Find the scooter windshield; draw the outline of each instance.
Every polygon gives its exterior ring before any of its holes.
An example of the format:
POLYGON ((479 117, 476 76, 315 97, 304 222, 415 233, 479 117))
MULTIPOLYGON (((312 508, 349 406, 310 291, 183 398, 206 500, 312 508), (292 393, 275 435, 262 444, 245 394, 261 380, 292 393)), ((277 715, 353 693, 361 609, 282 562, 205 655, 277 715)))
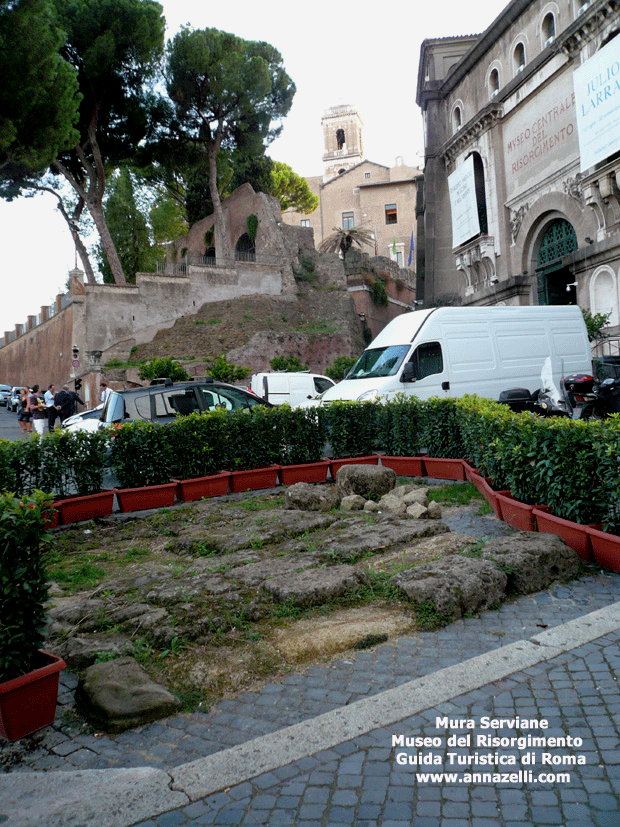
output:
POLYGON ((539 399, 546 401, 546 406, 543 403, 543 407, 554 407, 558 410, 563 411, 568 409, 568 405, 564 393, 559 387, 554 377, 552 360, 551 357, 547 357, 544 362, 541 372, 541 386, 539 399))
POLYGON ((368 349, 364 352, 347 375, 347 380, 389 376, 394 375, 400 367, 409 350, 409 345, 396 345, 383 348, 368 349))

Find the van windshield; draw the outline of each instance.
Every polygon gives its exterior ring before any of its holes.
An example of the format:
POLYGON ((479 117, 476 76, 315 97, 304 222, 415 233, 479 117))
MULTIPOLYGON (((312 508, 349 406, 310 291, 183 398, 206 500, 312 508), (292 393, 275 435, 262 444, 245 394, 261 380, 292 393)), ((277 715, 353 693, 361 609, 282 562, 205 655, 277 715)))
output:
POLYGON ((364 352, 347 375, 347 380, 395 375, 409 351, 410 345, 396 345, 383 348, 369 349, 364 352))

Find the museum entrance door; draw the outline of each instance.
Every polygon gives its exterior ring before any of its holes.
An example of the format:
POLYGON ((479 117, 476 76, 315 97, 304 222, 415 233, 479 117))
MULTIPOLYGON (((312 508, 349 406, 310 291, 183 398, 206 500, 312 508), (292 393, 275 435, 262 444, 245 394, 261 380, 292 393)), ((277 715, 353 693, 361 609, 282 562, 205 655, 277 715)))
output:
POLYGON ((565 219, 556 219, 547 228, 542 238, 539 250, 536 270, 538 289, 538 305, 557 305, 576 304, 576 293, 575 278, 570 268, 563 263, 563 257, 578 249, 578 245, 576 236, 573 226, 565 219))

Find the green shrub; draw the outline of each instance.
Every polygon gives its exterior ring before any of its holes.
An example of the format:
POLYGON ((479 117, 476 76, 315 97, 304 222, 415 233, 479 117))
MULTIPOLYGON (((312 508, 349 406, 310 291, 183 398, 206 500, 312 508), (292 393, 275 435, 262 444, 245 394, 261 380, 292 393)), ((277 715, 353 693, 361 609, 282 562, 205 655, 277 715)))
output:
POLYGON ((326 410, 328 437, 334 458, 343 458, 369 455, 374 452, 378 439, 378 413, 380 406, 375 402, 360 402, 336 401, 331 403, 326 410))
POLYGON ((169 430, 169 426, 146 421, 136 421, 123 425, 111 435, 111 460, 122 488, 132 488, 166 483, 170 481, 174 464, 169 430))
POLYGON ((250 411, 240 410, 229 413, 226 422, 228 465, 227 469, 232 471, 266 467, 279 463, 280 451, 282 440, 282 431, 278 408, 269 408, 262 406, 255 406, 250 411))
POLYGON ((282 436, 282 444, 279 462, 283 465, 293 465, 320 461, 324 456, 326 436, 325 425, 325 411, 319 407, 291 409, 287 404, 277 407, 277 415, 282 436))
POLYGON ((139 370, 139 378, 142 380, 152 380, 160 378, 170 378, 173 382, 180 381, 185 381, 189 379, 189 375, 182 366, 176 360, 171 357, 163 357, 152 359, 142 365, 139 370))
POLYGON ((204 413, 194 413, 188 416, 179 417, 167 426, 169 439, 174 459, 173 474, 182 479, 186 479, 214 474, 226 468, 228 463, 227 448, 227 412, 221 409, 204 413))
POLYGON ((308 365, 303 365, 297 356, 285 356, 281 355, 273 358, 270 362, 270 366, 273 371, 300 372, 308 370, 308 365))
POLYGON ((357 360, 357 358, 344 356, 337 356, 332 365, 326 369, 325 374, 336 382, 342 381, 345 373, 351 369, 357 360))
POLYGON ((421 413, 425 404, 416 397, 399 394, 394 400, 379 409, 378 419, 379 425, 380 447, 387 455, 400 456, 413 456, 420 453, 422 446, 420 442, 421 432, 421 413))
POLYGON ((421 407, 419 419, 420 425, 420 445, 427 450, 429 456, 440 458, 462 458, 464 450, 461 434, 460 419, 455 399, 434 397, 424 401, 421 407))
POLYGON ((220 354, 215 361, 212 361, 207 367, 207 372, 214 380, 231 383, 245 379, 250 372, 249 368, 242 367, 228 362, 224 355, 220 354))
POLYGON ((45 606, 47 598, 47 578, 40 551, 41 544, 48 538, 45 532, 45 512, 50 504, 50 498, 42 492, 36 491, 29 497, 19 497, 7 492, 0 492, 0 615, 2 622, 0 629, 0 682, 17 677, 32 670, 36 665, 38 651, 44 643, 46 613, 45 606))

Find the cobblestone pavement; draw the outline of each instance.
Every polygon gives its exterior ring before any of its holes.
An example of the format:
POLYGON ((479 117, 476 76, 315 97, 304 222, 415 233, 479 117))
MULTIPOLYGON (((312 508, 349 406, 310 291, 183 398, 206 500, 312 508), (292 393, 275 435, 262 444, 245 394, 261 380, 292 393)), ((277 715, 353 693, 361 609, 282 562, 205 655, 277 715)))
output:
POLYGON ((401 722, 398 726, 382 729, 301 760, 191 804, 140 823, 137 827, 172 827, 178 825, 243 825, 247 827, 290 825, 298 827, 350 827, 530 827, 534 825, 561 825, 565 827, 616 827, 620 822, 620 695, 617 676, 620 669, 620 633, 615 633, 460 697, 401 722), (517 781, 490 780, 494 768, 457 763, 473 755, 482 756, 498 750, 445 746, 446 736, 472 734, 472 746, 476 737, 489 736, 480 726, 484 717, 513 720, 517 717, 548 721, 545 738, 572 736, 582 744, 571 748, 503 748, 503 755, 514 756, 515 764, 503 767, 501 772, 532 773, 517 781), (444 744, 439 749, 392 748, 393 735, 436 737, 444 744), (396 759, 396 754, 412 756, 419 754, 438 754, 442 766, 401 765, 396 759), (463 727, 437 728, 437 717, 472 719, 477 725, 473 731, 463 727), (455 778, 438 782, 429 773, 454 772, 455 778), (586 761, 579 765, 556 765, 554 761, 574 758, 586 761), (522 765, 523 755, 531 755, 531 764, 522 765), (541 772, 553 780, 540 781, 541 772), (415 773, 426 773, 425 779, 418 779, 415 773), (549 765, 542 764, 544 754, 548 756, 549 765), (475 779, 467 783, 467 771, 475 779))
MULTIPOLYGON (((559 824, 568 827, 608 827, 620 825, 620 651, 617 646, 620 633, 614 633, 418 714, 391 727, 379 729, 186 805, 139 822, 136 827, 173 827, 177 825, 269 825, 382 827, 523 827, 534 824, 559 824), (545 737, 566 736, 583 738, 583 744, 569 748, 527 749, 514 745, 500 752, 516 756, 517 764, 502 771, 531 771, 533 776, 505 782, 475 777, 471 784, 462 780, 464 772, 483 773, 495 768, 460 765, 457 756, 499 751, 481 747, 474 739, 485 734, 506 735, 479 727, 482 716, 512 720, 516 717, 549 720, 545 737), (392 735, 438 737, 442 746, 433 749, 393 748, 392 735), (439 756, 439 765, 399 765, 395 754, 415 755, 420 752, 439 756), (436 717, 473 719, 476 729, 436 727, 436 717), (415 772, 445 772, 457 773, 460 780, 418 781, 415 772), (468 748, 446 746, 447 735, 471 733, 473 740, 468 748), (552 763, 566 755, 584 756, 585 763, 572 766, 552 763), (526 751, 534 752, 532 765, 523 766, 519 760, 526 751), (541 772, 554 773, 553 783, 536 780, 541 772), (542 765, 542 752, 548 752, 550 764, 542 765), (569 780, 557 780, 559 773, 569 773, 569 780)), ((217 705, 209 714, 182 714, 117 736, 82 735, 72 738, 53 728, 32 738, 31 749, 12 771, 96 769, 118 767, 155 767, 167 770, 370 696, 568 622, 620 600, 620 575, 596 572, 586 578, 541 593, 520 598, 480 617, 463 619, 440 630, 398 640, 332 663, 318 665, 217 705)), ((74 679, 65 673, 61 692, 71 704, 74 679)))

